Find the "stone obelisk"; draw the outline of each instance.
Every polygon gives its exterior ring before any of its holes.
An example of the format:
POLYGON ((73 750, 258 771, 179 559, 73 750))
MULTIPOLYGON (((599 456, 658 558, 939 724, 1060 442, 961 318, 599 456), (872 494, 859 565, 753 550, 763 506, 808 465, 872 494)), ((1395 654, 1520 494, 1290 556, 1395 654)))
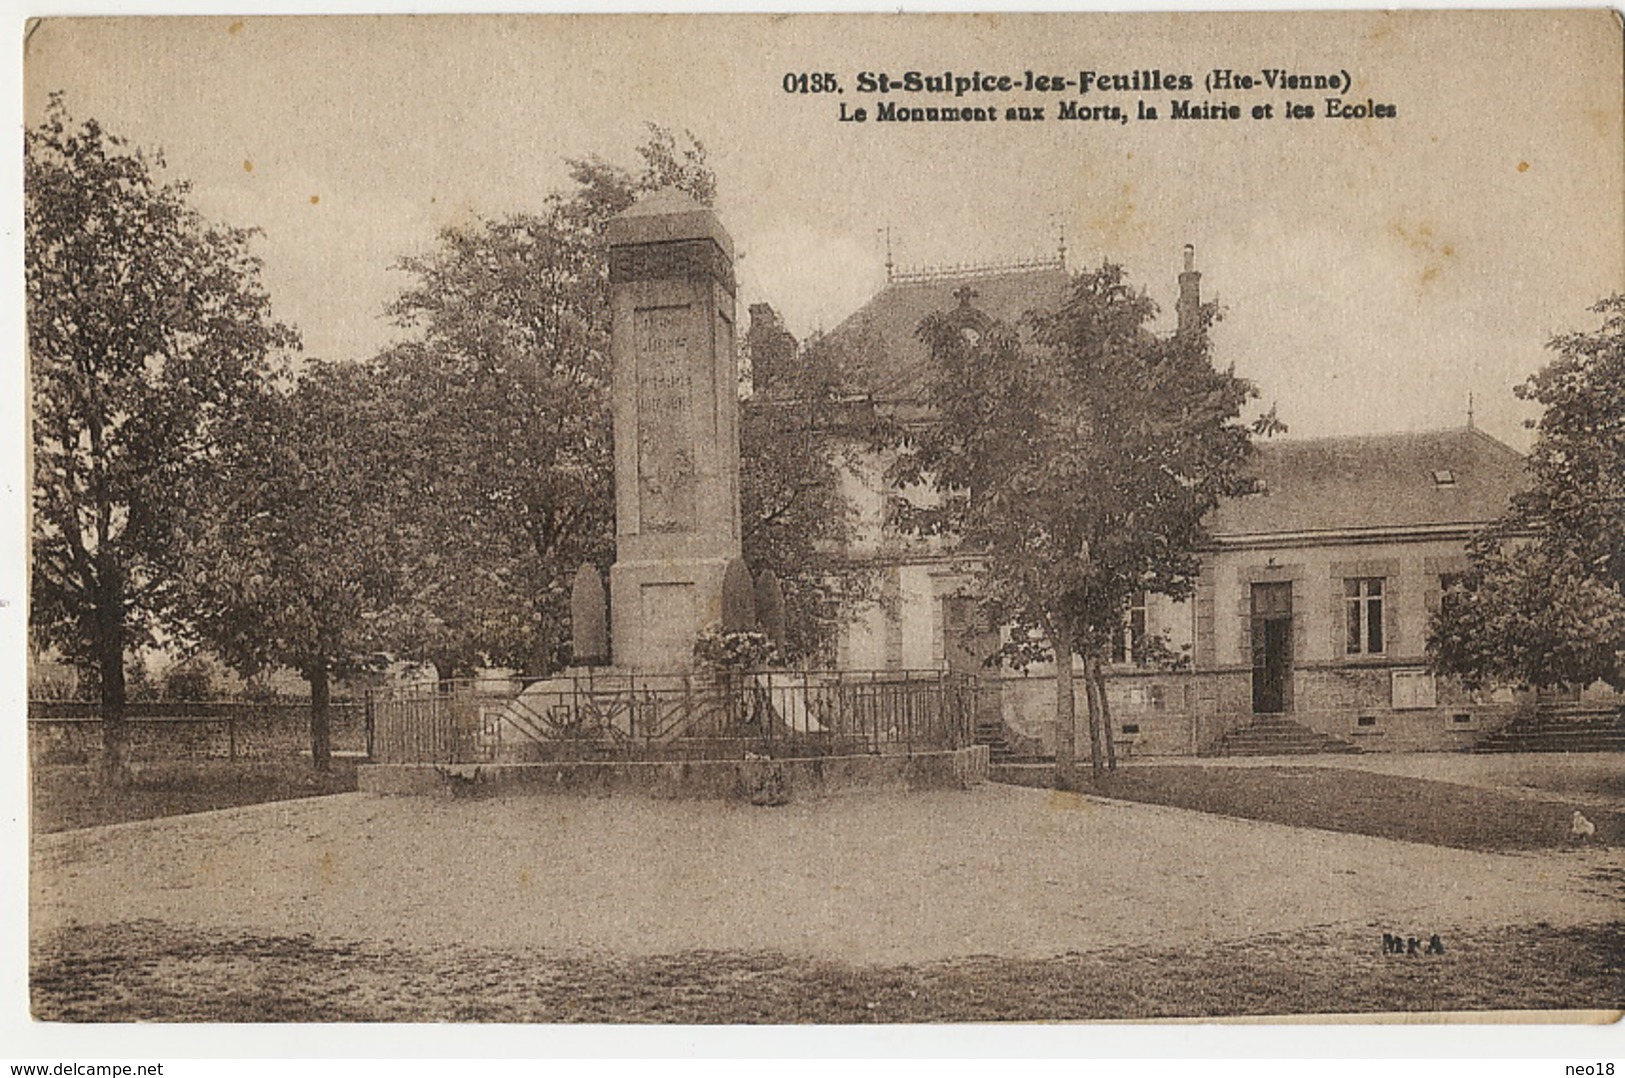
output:
POLYGON ((733 243, 713 212, 682 193, 668 188, 645 197, 609 222, 617 559, 610 573, 612 645, 616 667, 636 672, 689 670, 696 634, 721 618, 723 579, 729 561, 740 556, 738 413, 733 243))

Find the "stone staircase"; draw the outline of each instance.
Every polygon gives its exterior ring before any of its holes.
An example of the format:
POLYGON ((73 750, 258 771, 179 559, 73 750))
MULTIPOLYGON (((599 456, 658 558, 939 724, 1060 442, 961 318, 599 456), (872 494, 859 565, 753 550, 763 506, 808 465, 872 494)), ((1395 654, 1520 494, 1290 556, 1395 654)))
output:
POLYGON ((1013 745, 1010 733, 1000 720, 979 720, 973 727, 973 743, 988 746, 990 766, 1010 765, 1054 764, 1056 758, 1053 754, 1033 753, 1039 746, 1035 740, 1017 736, 1013 745))
POLYGON ((989 746, 990 764, 994 765, 1013 762, 1016 755, 1006 739, 1004 724, 1000 721, 978 721, 973 728, 973 744, 989 746))
POLYGON ((1539 752, 1625 752, 1625 709, 1613 708, 1581 709, 1576 708, 1541 712, 1520 717, 1478 742, 1472 750, 1478 753, 1539 752))
POLYGON ((1228 732, 1200 755, 1211 756, 1301 755, 1327 753, 1359 753, 1361 748, 1351 743, 1319 732, 1281 716, 1268 715, 1257 717, 1249 724, 1228 732))

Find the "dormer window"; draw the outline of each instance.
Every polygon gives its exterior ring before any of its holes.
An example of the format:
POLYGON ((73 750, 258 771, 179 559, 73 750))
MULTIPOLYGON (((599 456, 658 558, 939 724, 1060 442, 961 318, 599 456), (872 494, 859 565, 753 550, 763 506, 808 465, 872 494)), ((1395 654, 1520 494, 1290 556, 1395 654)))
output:
POLYGON ((1433 479, 1437 487, 1451 487, 1455 486, 1457 482, 1455 474, 1452 469, 1440 469, 1432 472, 1433 479))

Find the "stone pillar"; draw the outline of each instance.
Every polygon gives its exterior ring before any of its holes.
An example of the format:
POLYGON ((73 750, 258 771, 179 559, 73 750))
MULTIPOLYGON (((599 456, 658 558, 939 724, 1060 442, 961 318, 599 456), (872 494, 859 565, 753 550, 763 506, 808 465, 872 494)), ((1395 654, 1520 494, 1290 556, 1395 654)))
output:
POLYGON ((682 671, 692 667, 692 645, 700 629, 722 618, 722 582, 729 561, 740 556, 738 413, 733 244, 714 214, 682 193, 669 188, 645 197, 609 223, 617 557, 610 574, 614 665, 633 671, 682 671))

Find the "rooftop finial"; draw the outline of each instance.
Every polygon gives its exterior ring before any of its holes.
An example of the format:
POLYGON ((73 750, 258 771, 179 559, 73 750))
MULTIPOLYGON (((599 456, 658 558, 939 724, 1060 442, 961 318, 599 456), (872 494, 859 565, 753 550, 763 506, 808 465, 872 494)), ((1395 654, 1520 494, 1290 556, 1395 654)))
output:
POLYGON ((886 262, 885 260, 886 278, 888 283, 893 282, 895 267, 892 249, 892 227, 888 224, 881 230, 884 234, 885 240, 886 262))
POLYGON ((1201 274, 1194 269, 1195 246, 1187 242, 1184 246, 1184 271, 1178 276, 1179 296, 1177 307, 1177 335, 1184 336, 1198 331, 1201 319, 1200 280, 1201 274))
POLYGON ((1475 429, 1474 394, 1470 391, 1468 395, 1467 410, 1467 428, 1471 430, 1475 429))

